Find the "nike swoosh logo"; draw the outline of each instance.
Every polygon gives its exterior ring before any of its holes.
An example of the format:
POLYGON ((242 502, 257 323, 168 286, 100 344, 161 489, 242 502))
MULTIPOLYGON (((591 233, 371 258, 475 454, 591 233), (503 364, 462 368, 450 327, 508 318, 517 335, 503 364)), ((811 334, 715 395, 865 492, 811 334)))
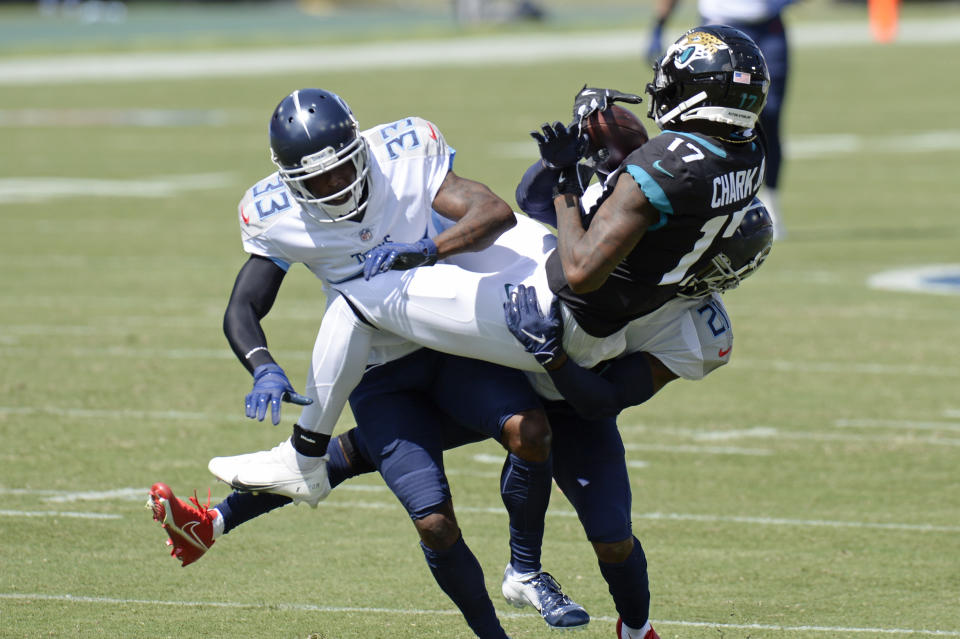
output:
POLYGON ((185 533, 185 538, 199 549, 205 550, 209 548, 203 543, 201 538, 194 532, 194 528, 200 524, 200 522, 192 521, 184 525, 183 532, 185 533), (187 533, 190 537, 186 537, 187 533))
POLYGON ((529 337, 531 339, 540 344, 544 344, 546 341, 545 337, 543 336, 534 335, 530 333, 523 329, 520 329, 522 333, 529 337))
POLYGON ((661 166, 661 160, 657 160, 651 165, 656 169, 662 173, 672 178, 675 176, 661 166))
POLYGON ((731 346, 730 348, 725 349, 721 349, 718 351, 718 355, 721 359, 722 358, 726 356, 731 352, 732 348, 731 346))
POLYGON ((245 224, 249 225, 249 217, 244 213, 242 207, 240 213, 242 219, 245 224))

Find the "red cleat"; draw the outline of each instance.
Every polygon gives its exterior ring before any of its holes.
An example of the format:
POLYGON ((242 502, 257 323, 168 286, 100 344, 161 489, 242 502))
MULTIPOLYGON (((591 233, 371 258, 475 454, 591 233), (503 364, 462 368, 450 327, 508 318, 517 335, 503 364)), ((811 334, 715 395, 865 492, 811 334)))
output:
MULTIPOLYGON (((616 627, 617 639, 630 639, 630 635, 625 633, 623 629, 623 623, 622 618, 618 618, 616 627)), ((641 639, 660 639, 658 635, 652 627, 651 625, 641 639)))
POLYGON ((214 544, 213 531, 214 512, 209 509, 209 496, 206 505, 200 505, 197 496, 190 497, 192 505, 175 497, 169 486, 158 482, 151 487, 146 507, 152 510, 154 520, 159 522, 168 535, 167 545, 172 546, 171 555, 181 561, 182 566, 186 566, 198 560, 214 544))

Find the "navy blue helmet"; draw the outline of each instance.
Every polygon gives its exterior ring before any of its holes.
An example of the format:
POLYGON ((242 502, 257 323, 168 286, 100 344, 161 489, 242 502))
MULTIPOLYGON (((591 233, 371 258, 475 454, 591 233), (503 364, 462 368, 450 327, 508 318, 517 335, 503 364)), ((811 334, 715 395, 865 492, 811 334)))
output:
POLYGON ((319 89, 306 88, 295 91, 281 101, 272 114, 269 129, 272 160, 279 170, 279 177, 306 211, 319 222, 335 222, 361 216, 366 207, 366 183, 369 170, 367 142, 359 135, 358 124, 346 102, 334 93, 319 89), (307 183, 314 178, 338 169, 351 162, 354 173, 346 186, 331 193, 313 193, 307 183))
MULTIPOLYGON (((648 114, 662 129, 695 120, 705 120, 739 130, 752 129, 765 103, 770 83, 770 76, 764 56, 754 41, 740 30, 724 25, 708 25, 689 30, 668 48, 663 56, 654 64, 654 80, 645 88, 650 97, 648 114)), ((696 130, 694 123, 686 128, 696 130)))
POLYGON ((679 296, 687 298, 695 298, 702 297, 714 292, 720 293, 737 287, 741 281, 757 270, 768 256, 773 244, 773 224, 771 215, 764 204, 756 196, 748 206, 740 223, 729 237, 722 236, 717 243, 717 252, 704 266, 687 277, 680 283, 679 296))

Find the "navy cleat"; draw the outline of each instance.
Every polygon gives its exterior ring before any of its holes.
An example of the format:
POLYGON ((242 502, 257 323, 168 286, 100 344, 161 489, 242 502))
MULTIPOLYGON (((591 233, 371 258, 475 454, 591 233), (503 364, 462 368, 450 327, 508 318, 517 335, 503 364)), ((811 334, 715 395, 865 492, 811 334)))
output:
POLYGON ((586 627, 590 620, 589 615, 583 607, 573 601, 562 592, 560 584, 547 572, 517 573, 510 564, 505 571, 502 583, 502 593, 508 603, 516 607, 532 606, 537 609, 551 628, 560 629, 573 629, 586 627))

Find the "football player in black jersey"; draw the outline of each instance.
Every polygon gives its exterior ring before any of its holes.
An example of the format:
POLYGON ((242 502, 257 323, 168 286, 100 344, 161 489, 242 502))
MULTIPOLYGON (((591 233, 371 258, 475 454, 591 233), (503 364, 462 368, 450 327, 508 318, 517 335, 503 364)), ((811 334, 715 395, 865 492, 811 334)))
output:
POLYGON ((542 133, 535 133, 544 163, 561 171, 554 198, 558 224, 559 248, 547 264, 552 288, 587 332, 601 336, 612 334, 631 320, 651 312, 675 295, 682 281, 725 233, 736 228, 761 185, 764 172, 764 149, 753 128, 764 105, 770 79, 762 53, 748 36, 729 26, 708 26, 692 29, 671 45, 655 66, 655 77, 646 89, 650 99, 649 113, 663 132, 629 155, 608 181, 600 203, 584 219, 580 212, 580 197, 583 191, 576 168, 582 146, 577 128, 545 124, 542 133))
MULTIPOLYGON (((649 113, 663 132, 628 155, 609 176, 603 175, 604 189, 596 204, 582 207, 583 185, 590 176, 579 164, 586 146, 579 125, 595 110, 602 110, 614 101, 638 102, 637 97, 610 90, 584 88, 575 100, 573 124, 568 128, 558 122, 532 134, 540 146, 541 161, 525 174, 517 193, 518 203, 537 203, 528 188, 543 184, 543 175, 557 175, 552 194, 560 245, 546 262, 551 289, 557 296, 547 317, 542 316, 534 289, 518 288, 505 308, 508 327, 529 352, 535 352, 562 396, 581 411, 585 405, 594 416, 614 415, 627 406, 640 404, 680 374, 644 349, 608 363, 600 374, 591 374, 568 359, 563 352, 560 303, 565 305, 588 334, 606 337, 682 298, 703 299, 693 316, 713 313, 722 318, 713 334, 733 333, 716 293, 732 287, 758 267, 769 251, 774 231, 769 215, 756 197, 764 176, 764 146, 753 131, 769 87, 769 74, 762 54, 750 37, 728 26, 709 26, 690 30, 674 43, 654 66, 654 81, 648 85, 649 113)), ((636 639, 650 637, 646 557, 627 520, 616 537, 622 542, 591 538, 619 613, 617 639, 636 639)), ((608 459, 606 467, 594 467, 590 481, 608 488, 591 498, 614 519, 620 511, 631 512, 630 492, 616 489, 623 480, 609 469, 622 465, 622 445, 616 432, 605 441, 572 435, 582 456, 608 459)), ((551 412, 555 476, 561 475, 566 423, 551 412)), ((700 377, 728 360, 729 345, 706 356, 700 377)))

